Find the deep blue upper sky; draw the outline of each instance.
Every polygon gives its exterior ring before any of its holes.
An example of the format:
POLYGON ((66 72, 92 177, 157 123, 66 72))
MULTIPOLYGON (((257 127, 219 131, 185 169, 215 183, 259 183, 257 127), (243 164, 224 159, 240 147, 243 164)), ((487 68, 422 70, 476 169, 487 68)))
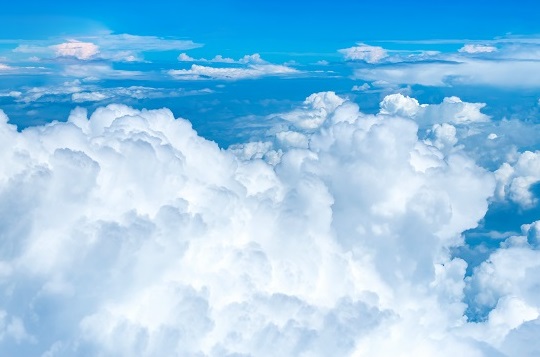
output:
POLYGON ((233 53, 270 52, 328 52, 356 41, 450 39, 488 39, 510 33, 524 35, 540 33, 540 24, 537 20, 540 4, 535 1, 468 1, 460 0, 449 2, 407 1, 326 1, 318 0, 293 2, 280 0, 269 2, 253 2, 237 0, 187 1, 137 1, 133 2, 113 1, 72 2, 63 0, 54 2, 32 1, 14 1, 3 4, 0 20, 2 24, 1 37, 35 39, 64 34, 81 34, 103 29, 108 29, 118 33, 134 33, 141 35, 187 37, 206 44, 207 49, 229 50, 233 53))

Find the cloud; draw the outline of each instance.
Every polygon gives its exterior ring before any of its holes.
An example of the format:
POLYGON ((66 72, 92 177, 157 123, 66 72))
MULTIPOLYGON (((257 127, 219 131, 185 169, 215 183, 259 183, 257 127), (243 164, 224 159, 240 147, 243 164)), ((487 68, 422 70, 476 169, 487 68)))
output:
POLYGON ((344 49, 340 49, 338 52, 342 53, 347 60, 356 60, 363 61, 369 63, 377 63, 388 56, 387 52, 384 48, 377 46, 370 46, 362 43, 358 43, 358 45, 354 47, 344 49))
POLYGON ((72 94, 72 100, 75 102, 101 101, 105 99, 108 99, 109 97, 108 95, 101 92, 78 92, 72 94))
POLYGON ((493 46, 488 45, 474 44, 467 44, 458 50, 458 52, 473 54, 480 53, 487 53, 496 52, 497 48, 493 46))
POLYGON ((485 85, 499 87, 524 88, 535 88, 539 86, 540 80, 540 62, 531 60, 493 60, 471 59, 460 59, 460 62, 434 62, 400 63, 378 67, 355 69, 354 78, 371 81, 380 80, 395 84, 417 84, 429 86, 474 85, 485 85))
POLYGON ((265 76, 273 76, 297 74, 299 71, 290 67, 280 65, 268 64, 254 65, 249 65, 245 68, 233 67, 228 67, 224 68, 204 66, 193 64, 190 69, 174 70, 167 71, 167 73, 176 79, 185 80, 201 80, 208 79, 229 80, 250 79, 259 78, 265 76))
POLYGON ((92 58, 99 53, 99 47, 92 43, 88 42, 82 42, 74 40, 67 41, 68 42, 52 46, 55 51, 57 56, 71 56, 81 60, 87 60, 92 58))
POLYGON ((485 107, 486 103, 469 103, 461 101, 458 97, 446 97, 441 104, 420 104, 416 99, 400 94, 393 94, 385 97, 380 105, 382 114, 391 115, 397 115, 414 119, 418 123, 422 126, 445 123, 460 124, 478 122, 485 122, 489 121, 489 117, 481 112, 481 109, 485 107))
POLYGON ((208 88, 192 90, 188 90, 181 88, 159 88, 143 86, 115 87, 109 87, 105 88, 95 84, 83 83, 79 80, 74 80, 51 86, 33 87, 21 89, 21 91, 0 92, 0 97, 10 97, 14 98, 16 102, 25 103, 42 102, 68 102, 72 101, 76 103, 104 101, 110 99, 120 100, 121 99, 135 99, 166 98, 206 94, 214 92, 208 88))
MULTIPOLYGON (((418 126, 413 120, 389 115, 365 115, 353 103, 330 92, 312 94, 301 107, 281 115, 291 126, 275 133, 275 143, 255 145, 259 158, 222 149, 196 134, 188 121, 176 118, 167 110, 139 111, 119 104, 97 109, 90 117, 80 108, 73 111, 68 120, 18 131, 0 113, 0 203, 3 241, 9 246, 0 265, 0 282, 12 290, 3 299, 7 315, 18 319, 32 342, 1 345, 7 354, 23 349, 31 355, 158 355, 169 354, 184 355, 359 355, 380 356, 427 353, 441 356, 480 355, 488 348, 497 349, 502 338, 480 344, 464 318, 465 262, 450 255, 450 248, 462 244, 461 233, 473 227, 484 215, 495 184, 491 174, 479 167, 461 151, 445 153, 418 138, 418 126)), ((502 328, 521 327, 519 322, 502 328)))
POLYGON ((235 60, 231 58, 225 57, 221 55, 217 55, 210 60, 203 58, 196 59, 190 56, 185 53, 181 53, 178 57, 178 60, 182 62, 195 62, 218 63, 241 64, 267 64, 267 62, 261 58, 260 54, 256 53, 251 55, 246 55, 239 59, 240 60, 235 60))
POLYGON ((64 67, 61 74, 67 77, 79 78, 88 81, 98 81, 103 79, 120 78, 132 78, 144 76, 144 72, 131 70, 124 70, 114 69, 110 64, 71 64, 64 67))
POLYGON ((182 62, 193 62, 198 61, 192 57, 191 57, 185 53, 181 53, 178 57, 178 60, 182 62))
POLYGON ((367 83, 365 83, 361 85, 354 85, 351 90, 354 91, 365 91, 370 89, 372 87, 367 83))
POLYGON ((140 36, 128 34, 120 34, 105 33, 97 35, 80 36, 67 40, 54 38, 46 40, 37 40, 19 41, 19 45, 12 51, 15 53, 34 54, 46 59, 55 57, 70 56, 80 60, 99 59, 115 62, 139 62, 144 61, 144 53, 149 52, 160 52, 178 50, 185 50, 197 48, 203 46, 190 40, 183 40, 153 36, 140 36))
POLYGON ((495 173, 498 183, 497 194, 500 199, 508 199, 518 204, 524 208, 532 208, 537 204, 538 198, 534 196, 531 190, 532 186, 540 182, 540 152, 525 151, 521 153, 514 163, 504 163, 495 173))

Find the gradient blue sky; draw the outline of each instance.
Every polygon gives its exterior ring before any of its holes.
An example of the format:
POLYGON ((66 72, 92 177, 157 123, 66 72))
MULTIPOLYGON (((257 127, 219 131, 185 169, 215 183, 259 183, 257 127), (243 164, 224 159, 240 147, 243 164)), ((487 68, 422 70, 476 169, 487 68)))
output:
POLYGON ((357 41, 455 39, 488 39, 507 34, 527 35, 540 33, 540 25, 537 20, 540 6, 536 1, 464 1, 438 2, 418 1, 414 2, 388 1, 382 3, 371 1, 297 1, 250 2, 235 0, 192 2, 188 1, 168 1, 136 2, 98 1, 76 3, 65 1, 46 2, 36 1, 7 2, 3 6, 0 20, 3 25, 1 38, 41 39, 60 35, 86 34, 106 29, 119 33, 132 33, 144 35, 186 37, 206 44, 209 49, 228 50, 234 53, 251 52, 333 52, 335 48, 357 41))
POLYGON ((241 356, 347 355, 394 356, 410 343, 410 355, 514 356, 520 347, 538 356, 540 327, 540 26, 538 1, 256 1, 234 0, 188 1, 5 1, 0 12, 0 286, 0 355, 40 356, 165 356, 176 350, 178 355, 241 356), (363 344, 374 348, 353 354, 363 344))

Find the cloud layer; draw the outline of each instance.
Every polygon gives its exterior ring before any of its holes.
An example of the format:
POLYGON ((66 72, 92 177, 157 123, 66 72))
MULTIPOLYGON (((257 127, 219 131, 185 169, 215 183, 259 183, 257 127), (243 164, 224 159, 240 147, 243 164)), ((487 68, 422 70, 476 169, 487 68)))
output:
MULTIPOLYGON (((419 138, 416 118, 400 114, 405 108, 428 120, 433 113, 410 98, 400 98, 390 111, 396 97, 385 98, 379 115, 364 115, 355 104, 330 92, 312 94, 298 109, 278 115, 285 125, 277 125, 271 141, 247 143, 225 150, 199 136, 185 119, 175 119, 169 110, 140 111, 117 104, 98 109, 89 117, 84 109, 75 109, 66 123, 54 123, 18 132, 0 111, 0 197, 2 248, 0 279, 3 290, 0 318, 0 349, 7 354, 62 356, 174 355, 243 356, 301 355, 310 356, 468 355, 475 356, 511 355, 516 347, 532 356, 537 345, 520 346, 520 341, 537 332, 540 303, 534 290, 538 283, 538 222, 523 228, 523 236, 512 237, 466 280, 466 262, 451 255, 451 248, 463 245, 462 232, 476 226, 485 214, 496 183, 494 175, 480 167, 457 146, 451 150, 419 138), (466 309, 476 309, 486 316, 484 322, 467 322, 466 309), (520 275, 508 271, 516 257, 523 263, 520 275)), ((453 99, 433 108, 450 119, 431 121, 440 128, 437 138, 452 136, 450 120, 479 121, 479 106, 453 99)))

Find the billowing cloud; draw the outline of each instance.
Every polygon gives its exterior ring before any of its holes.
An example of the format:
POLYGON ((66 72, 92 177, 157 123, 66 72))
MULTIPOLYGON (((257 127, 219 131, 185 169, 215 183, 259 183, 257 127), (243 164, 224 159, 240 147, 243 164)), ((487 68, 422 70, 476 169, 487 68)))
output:
POLYGON ((514 163, 505 163, 495 172, 498 182, 498 186, 497 193, 500 199, 508 199, 517 203, 524 208, 531 208, 537 203, 538 199, 531 191, 532 186, 540 182, 540 152, 525 151, 521 153, 514 163))
POLYGON ((423 107, 411 98, 400 97, 402 112, 389 110, 396 97, 384 100, 379 115, 362 114, 357 105, 331 92, 311 94, 300 107, 278 115, 287 125, 277 124, 271 141, 248 143, 227 151, 197 135, 185 119, 176 119, 169 110, 139 111, 119 104, 97 109, 89 118, 85 109, 75 109, 67 121, 17 131, 0 111, 0 205, 4 246, 0 269, 0 284, 10 292, 2 296, 1 349, 9 354, 22 351, 29 355, 203 355, 214 356, 327 355, 382 356, 397 355, 478 356, 511 355, 514 347, 526 352, 535 351, 535 345, 516 347, 522 339, 538 331, 538 222, 523 227, 523 235, 511 237, 466 279, 466 262, 452 255, 451 249, 463 245, 462 232, 475 227, 485 214, 496 184, 493 174, 478 166, 460 147, 445 151, 445 144, 455 145, 454 124, 477 122, 480 108, 452 98, 432 108, 445 122, 433 119, 436 141, 419 139, 417 117, 423 107), (482 319, 468 322, 466 312, 475 311, 482 319))
POLYGON ((52 46, 55 51, 57 56, 71 56, 81 60, 87 60, 92 58, 99 53, 99 47, 93 43, 87 42, 82 42, 74 40, 70 40, 70 41, 60 44, 52 46))
POLYGON ((186 80, 202 80, 207 79, 230 80, 248 79, 257 78, 265 76, 273 76, 297 74, 299 71, 293 68, 287 66, 270 64, 250 65, 246 67, 212 67, 193 64, 190 69, 175 70, 171 70, 166 73, 177 79, 186 80))
POLYGON ((387 52, 384 48, 377 46, 370 46, 362 43, 358 43, 358 45, 353 47, 344 49, 340 49, 339 52, 342 53, 347 60, 358 60, 363 61, 369 63, 377 63, 388 56, 387 52))
POLYGON ((382 114, 395 115, 411 118, 423 126, 435 124, 448 123, 458 124, 489 121, 489 117, 481 112, 481 109, 485 107, 486 103, 469 103, 461 101, 458 97, 446 97, 441 104, 421 104, 415 99, 398 93, 386 96, 380 104, 382 114))

